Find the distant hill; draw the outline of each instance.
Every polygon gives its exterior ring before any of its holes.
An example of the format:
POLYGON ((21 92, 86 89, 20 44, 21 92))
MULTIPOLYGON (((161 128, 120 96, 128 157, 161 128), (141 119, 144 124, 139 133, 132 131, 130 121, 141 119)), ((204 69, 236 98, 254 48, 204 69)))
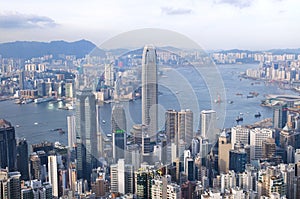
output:
POLYGON ((85 40, 81 40, 73 42, 59 41, 44 42, 28 41, 20 41, 5 43, 0 44, 0 55, 5 58, 21 58, 28 59, 34 57, 38 57, 51 54, 56 58, 61 54, 68 55, 75 55, 79 58, 84 56, 89 53, 96 48, 97 53, 98 54, 104 54, 101 49, 97 49, 95 44, 89 41, 85 40))
POLYGON ((300 48, 296 49, 273 49, 267 51, 270 52, 273 54, 300 54, 300 48))
POLYGON ((293 49, 278 49, 262 50, 258 51, 242 50, 238 49, 224 50, 212 51, 212 53, 216 52, 221 53, 256 53, 269 52, 273 54, 300 54, 300 48, 297 48, 293 49))

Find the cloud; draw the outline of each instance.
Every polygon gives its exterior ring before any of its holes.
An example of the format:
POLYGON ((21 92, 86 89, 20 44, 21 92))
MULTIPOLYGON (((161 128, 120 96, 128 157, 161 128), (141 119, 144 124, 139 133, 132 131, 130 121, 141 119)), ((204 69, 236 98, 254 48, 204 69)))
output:
POLYGON ((24 28, 28 29, 37 28, 41 28, 52 27, 57 26, 57 23, 52 19, 48 17, 44 16, 33 15, 29 15, 17 13, 9 13, 5 14, 0 14, 0 28, 5 29, 15 29, 24 28))
POLYGON ((192 10, 190 9, 178 8, 166 7, 162 7, 161 10, 163 14, 170 15, 184 15, 191 14, 192 10))
POLYGON ((255 0, 216 0, 215 3, 219 4, 219 3, 232 5, 232 6, 240 8, 243 8, 250 7, 254 1, 255 0))

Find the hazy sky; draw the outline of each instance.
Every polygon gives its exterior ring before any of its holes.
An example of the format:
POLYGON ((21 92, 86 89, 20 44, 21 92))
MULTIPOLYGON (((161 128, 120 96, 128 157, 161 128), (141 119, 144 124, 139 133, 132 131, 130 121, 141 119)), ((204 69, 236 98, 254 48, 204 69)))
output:
POLYGON ((87 39, 98 45, 114 36, 127 31, 144 28, 163 28, 181 33, 195 41, 205 49, 230 49, 234 48, 247 49, 294 48, 300 48, 300 0, 163 0, 58 0, 0 0, 0 42, 23 40, 45 41, 56 40, 63 40, 72 41, 82 39, 87 39))

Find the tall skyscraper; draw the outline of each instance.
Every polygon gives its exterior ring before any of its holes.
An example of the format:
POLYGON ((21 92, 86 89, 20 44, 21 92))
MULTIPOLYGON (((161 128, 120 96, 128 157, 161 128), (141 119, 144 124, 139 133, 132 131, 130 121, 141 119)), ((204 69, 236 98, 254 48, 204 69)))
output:
POLYGON ((28 149, 28 145, 26 140, 25 138, 18 141, 17 150, 17 168, 18 170, 21 174, 21 180, 29 180, 29 162, 28 149))
POLYGON ((24 90, 25 88, 25 72, 24 71, 20 71, 19 74, 19 86, 20 90, 24 90))
POLYGON ((174 110, 167 110, 165 114, 165 132, 167 136, 167 139, 168 143, 175 143, 175 139, 177 134, 178 128, 178 121, 177 123, 178 117, 178 112, 174 110))
POLYGON ((157 107, 158 101, 158 94, 157 71, 157 61, 156 50, 154 46, 152 45, 146 45, 144 48, 142 58, 142 124, 148 125, 148 132, 151 139, 151 141, 156 141, 156 134, 158 129, 157 127, 158 123, 157 119, 158 111, 157 107))
POLYGON ((68 147, 73 148, 76 143, 76 133, 75 116, 73 115, 69 115, 71 116, 67 116, 67 120, 68 136, 68 147))
POLYGON ((95 97, 91 90, 85 89, 77 92, 76 103, 76 120, 75 118, 76 126, 76 131, 77 153, 77 159, 78 179, 82 178, 90 181, 90 175, 93 168, 97 166, 97 137, 96 102, 95 97))
POLYGON ((286 125, 287 119, 287 109, 286 111, 287 105, 285 104, 278 104, 280 105, 273 106, 273 127, 276 128, 282 128, 286 125))
POLYGON ((112 113, 111 124, 112 128, 113 144, 113 157, 115 164, 119 159, 123 159, 125 155, 126 143, 126 117, 124 109, 121 105, 114 105, 112 109, 112 113))
POLYGON ((7 167, 9 171, 12 171, 16 169, 16 147, 15 130, 11 123, 3 119, 0 119, 0 168, 6 169, 5 168, 7 167))
MULTIPOLYGON (((183 141, 185 144, 185 148, 188 148, 191 144, 191 143, 193 136, 193 113, 191 110, 187 109, 188 110, 182 110, 179 112, 178 113, 178 122, 177 127, 178 125, 178 130, 177 137, 178 135, 177 142, 177 146, 179 146, 180 141, 183 141)), ((179 155, 181 155, 180 153, 179 155)))
POLYGON ((225 131, 223 131, 220 136, 218 142, 219 146, 218 151, 218 160, 219 172, 222 173, 227 173, 229 170, 229 152, 231 148, 231 144, 229 139, 226 134, 225 131))
POLYGON ((210 142, 214 141, 216 138, 216 130, 217 126, 216 121, 216 112, 213 110, 202 110, 200 114, 200 135, 205 138, 208 138, 210 142))
POLYGON ((59 196, 58 189, 58 167, 57 156, 55 155, 52 155, 48 156, 48 169, 49 177, 49 181, 52 186, 52 192, 53 196, 57 197, 59 196))
POLYGON ((133 186, 134 182, 133 170, 133 166, 128 164, 125 164, 125 160, 123 159, 119 159, 117 163, 110 166, 111 172, 111 192, 114 193, 119 193, 123 194, 132 193, 134 192, 133 186))
POLYGON ((103 83, 107 86, 112 87, 114 86, 114 74, 113 63, 110 64, 106 65, 105 66, 105 73, 104 71, 105 83, 103 83))

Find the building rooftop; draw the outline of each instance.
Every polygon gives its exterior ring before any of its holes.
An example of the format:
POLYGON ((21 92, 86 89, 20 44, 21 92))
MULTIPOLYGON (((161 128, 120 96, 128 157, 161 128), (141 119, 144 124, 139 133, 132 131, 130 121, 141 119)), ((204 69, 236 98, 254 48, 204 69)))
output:
POLYGON ((10 122, 9 122, 4 119, 0 119, 0 128, 7 128, 12 127, 10 122))

